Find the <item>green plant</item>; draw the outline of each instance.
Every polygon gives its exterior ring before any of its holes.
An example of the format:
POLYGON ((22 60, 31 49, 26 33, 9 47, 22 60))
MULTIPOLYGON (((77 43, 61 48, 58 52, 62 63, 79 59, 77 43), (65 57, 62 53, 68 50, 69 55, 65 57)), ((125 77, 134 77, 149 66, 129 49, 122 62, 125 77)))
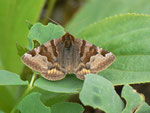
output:
MULTIPOLYGON (((112 52, 116 55, 116 61, 107 69, 97 74, 90 74, 86 75, 85 81, 78 80, 74 75, 69 75, 63 80, 54 82, 46 80, 41 77, 37 80, 35 73, 29 82, 21 80, 17 74, 4 70, 0 70, 0 92, 1 90, 0 99, 0 108, 4 111, 14 113, 17 109, 22 113, 67 113, 81 113, 85 110, 81 105, 77 103, 65 102, 71 95, 75 94, 79 94, 79 97, 83 105, 88 105, 102 110, 108 113, 129 113, 133 111, 137 113, 150 113, 150 107, 145 101, 143 95, 138 93, 130 86, 127 84, 145 83, 150 82, 150 63, 149 65, 150 57, 149 58, 150 50, 150 45, 149 47, 150 39, 150 16, 145 14, 137 14, 133 13, 127 14, 120 14, 122 13, 133 12, 144 13, 148 13, 148 1, 136 1, 124 0, 124 2, 117 0, 110 0, 110 2, 106 1, 106 2, 99 0, 94 0, 86 3, 86 4, 80 11, 76 16, 66 27, 67 30, 77 37, 88 41, 91 43, 108 50, 112 52), (121 93, 121 97, 120 97, 113 88, 118 85, 124 85, 121 93), (69 29, 76 24, 86 16, 88 17, 87 21, 83 22, 70 31, 69 29), (109 12, 103 7, 96 7, 99 3, 109 5, 109 12), (111 11, 116 3, 120 3, 112 12, 111 11), (8 98, 6 102, 4 97, 1 95, 5 93, 8 98), (22 94, 17 94, 17 92, 20 92, 20 88, 24 89, 22 94), (121 98, 122 98, 126 101, 126 106, 124 103, 121 98), (125 4, 129 5, 127 9, 125 4), (109 16, 112 16, 110 17, 103 19, 103 18, 109 16), (134 8, 137 6, 141 7, 139 8, 134 8), (119 15, 113 16, 111 15, 117 14, 119 15), (98 9, 101 12, 97 12, 98 9), (13 87, 7 87, 8 85, 13 87), (7 105, 8 102, 11 105, 7 105), (16 95, 18 95, 18 99, 16 95), (14 105, 12 104, 17 103, 14 105)), ((29 43, 28 49, 33 49, 33 40, 37 40, 41 44, 49 40, 60 37, 65 33, 64 29, 60 26, 50 23, 44 26, 40 23, 35 23, 31 28, 28 35, 29 43)), ((6 67, 12 63, 6 61, 8 60, 1 56, 1 63, 3 66, 3 59, 7 62, 6 67)), ((24 50, 21 46, 17 46, 20 54, 24 53, 25 48, 24 50)), ((18 40, 21 45, 24 39, 26 38, 18 40)), ((19 72, 21 67, 19 64, 19 69, 14 72, 19 72)), ((16 57, 17 53, 12 56, 16 57)), ((21 61, 15 61, 14 62, 18 63, 21 61)), ((10 66, 10 71, 13 70, 10 66)), ((18 38, 21 34, 19 32, 18 38)), ((0 40, 6 40, 1 38, 0 38, 0 40)), ((17 33, 16 31, 11 33, 17 33)), ((25 47, 26 44, 22 45, 25 47)))

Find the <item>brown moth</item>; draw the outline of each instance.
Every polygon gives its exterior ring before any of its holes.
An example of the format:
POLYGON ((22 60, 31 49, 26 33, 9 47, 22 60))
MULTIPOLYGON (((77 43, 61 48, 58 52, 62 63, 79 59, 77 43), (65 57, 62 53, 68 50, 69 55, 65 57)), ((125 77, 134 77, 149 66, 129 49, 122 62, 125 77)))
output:
POLYGON ((70 34, 68 32, 60 38, 49 41, 42 45, 30 51, 29 51, 22 56, 22 59, 23 63, 33 70, 40 72, 41 75, 46 79, 54 81, 63 79, 67 73, 70 74, 74 73, 78 79, 84 80, 85 78, 84 74, 85 75, 89 73, 96 73, 101 71, 105 69, 110 65, 111 65, 115 58, 115 57, 112 53, 107 51, 102 48, 97 47, 94 45, 84 40, 79 39, 75 38, 70 34))

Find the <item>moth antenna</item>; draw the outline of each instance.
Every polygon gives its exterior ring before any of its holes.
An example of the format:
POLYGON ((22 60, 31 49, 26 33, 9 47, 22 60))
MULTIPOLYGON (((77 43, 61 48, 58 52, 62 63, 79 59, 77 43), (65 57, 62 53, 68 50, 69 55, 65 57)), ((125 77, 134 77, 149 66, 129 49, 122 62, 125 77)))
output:
POLYGON ((63 28, 65 27, 63 26, 59 23, 52 19, 48 17, 47 18, 48 20, 57 25, 59 25, 64 29, 65 33, 67 31, 63 28))
POLYGON ((61 24, 52 19, 48 17, 46 17, 47 19, 57 25, 59 25, 63 27, 61 24))

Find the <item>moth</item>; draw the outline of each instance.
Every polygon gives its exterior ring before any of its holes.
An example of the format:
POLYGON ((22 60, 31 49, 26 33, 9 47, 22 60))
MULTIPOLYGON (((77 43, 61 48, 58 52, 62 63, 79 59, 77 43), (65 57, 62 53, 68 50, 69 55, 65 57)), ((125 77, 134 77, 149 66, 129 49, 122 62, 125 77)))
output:
POLYGON ((64 79, 66 74, 75 74, 77 78, 83 80, 85 79, 85 75, 91 73, 97 73, 105 69, 109 66, 111 65, 115 58, 115 55, 110 52, 103 49, 104 48, 97 47, 94 45, 84 40, 79 39, 75 38, 70 33, 66 32, 63 36, 57 39, 51 40, 38 47, 33 49, 34 50, 29 51, 22 56, 22 60, 24 64, 30 68, 35 71, 40 72, 41 76, 45 78, 46 79, 54 81, 64 79))

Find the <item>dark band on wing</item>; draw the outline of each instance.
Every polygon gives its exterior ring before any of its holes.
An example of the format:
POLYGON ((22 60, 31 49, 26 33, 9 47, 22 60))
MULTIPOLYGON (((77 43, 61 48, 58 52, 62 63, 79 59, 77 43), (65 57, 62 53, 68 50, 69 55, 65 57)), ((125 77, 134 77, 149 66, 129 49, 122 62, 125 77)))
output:
POLYGON ((85 53, 86 55, 86 56, 83 61, 85 63, 89 62, 91 57, 92 56, 96 55, 97 53, 98 55, 97 48, 95 45, 92 45, 89 49, 89 51, 85 53))
POLYGON ((56 47, 54 43, 54 40, 51 40, 50 42, 53 52, 54 56, 57 57, 58 55, 56 51, 56 47))
POLYGON ((36 54, 35 50, 34 49, 32 50, 27 52, 27 53, 32 55, 33 58, 36 54))
POLYGON ((110 52, 103 49, 102 48, 101 53, 105 58, 105 56, 108 52, 109 54, 110 52))
POLYGON ((43 56, 46 56, 49 62, 53 62, 53 59, 51 54, 48 50, 46 46, 42 45, 40 46, 40 50, 39 54, 43 56))
POLYGON ((85 40, 82 40, 82 46, 80 48, 80 57, 82 57, 84 53, 86 42, 85 40))

